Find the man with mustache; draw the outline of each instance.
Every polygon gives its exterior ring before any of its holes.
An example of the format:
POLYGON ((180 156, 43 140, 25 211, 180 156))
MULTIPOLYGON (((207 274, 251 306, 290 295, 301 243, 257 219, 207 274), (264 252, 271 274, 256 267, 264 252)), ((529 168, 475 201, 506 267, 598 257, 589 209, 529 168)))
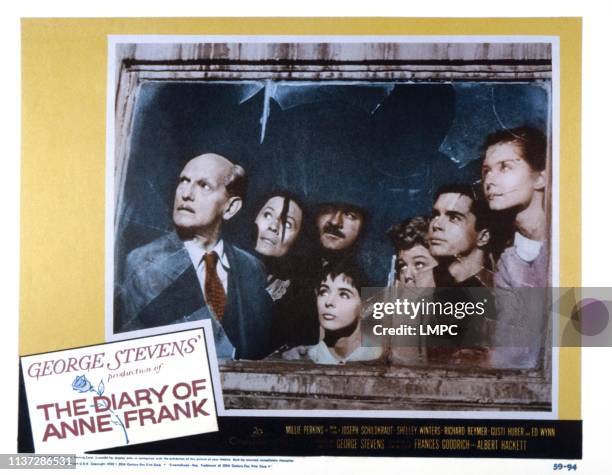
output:
POLYGON ((363 229, 365 216, 363 211, 356 206, 346 203, 326 203, 319 206, 318 212, 316 218, 316 225, 319 235, 319 241, 321 254, 322 264, 329 264, 354 253, 356 249, 358 240, 363 229))
POLYGON ((247 181, 244 169, 220 155, 209 153, 192 158, 182 170, 175 194, 172 217, 175 227, 174 231, 130 252, 127 258, 124 283, 119 290, 116 326, 121 331, 135 330, 212 318, 218 357, 256 359, 266 356, 271 350, 272 301, 265 289, 265 272, 261 263, 253 256, 224 240, 222 236, 222 224, 236 215, 241 208, 246 193, 247 181))
POLYGON ((318 285, 319 274, 323 267, 334 264, 341 260, 350 259, 357 261, 366 274, 368 282, 373 286, 383 287, 387 285, 388 271, 386 267, 388 260, 387 251, 381 246, 375 236, 370 236, 369 242, 366 236, 366 229, 370 219, 369 211, 365 202, 359 196, 346 199, 340 199, 319 204, 315 214, 315 225, 318 237, 311 267, 316 273, 316 278, 313 285, 318 285))
MULTIPOLYGON (((316 213, 315 224, 318 235, 318 244, 307 268, 302 270, 304 284, 310 293, 318 288, 322 276, 327 269, 347 260, 358 261, 357 255, 359 239, 363 231, 365 218, 365 212, 358 206, 344 202, 327 202, 319 205, 316 213)), ((306 304, 302 326, 298 331, 302 336, 298 344, 307 345, 312 345, 317 343, 323 335, 323 330, 319 323, 317 310, 314 299, 306 304)))

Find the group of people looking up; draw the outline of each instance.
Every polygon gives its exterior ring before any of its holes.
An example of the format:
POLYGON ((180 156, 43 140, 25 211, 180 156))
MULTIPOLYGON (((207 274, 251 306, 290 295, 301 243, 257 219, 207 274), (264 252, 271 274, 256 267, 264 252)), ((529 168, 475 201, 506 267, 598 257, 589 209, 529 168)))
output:
MULTIPOLYGON (((301 198, 286 190, 275 190, 262 197, 254 219, 253 251, 247 252, 223 240, 222 224, 241 210, 246 193, 246 170, 217 154, 203 154, 188 161, 180 176, 173 207, 175 231, 129 253, 122 282, 117 288, 115 331, 120 332, 210 318, 213 323, 218 358, 258 359, 270 356, 305 359, 325 365, 359 361, 376 361, 386 357, 402 362, 402 353, 362 345, 363 288, 370 285, 361 257, 359 243, 368 219, 367 210, 350 202, 332 201, 318 204, 311 218, 301 198)), ((445 184, 435 191, 430 215, 409 217, 386 232, 394 248, 388 286, 407 288, 492 287, 506 289, 547 286, 549 278, 546 206, 547 168, 547 139, 539 130, 526 126, 489 134, 483 146, 480 182, 445 184)), ((477 351, 479 364, 530 365, 536 357, 533 351, 510 351, 485 348, 477 351)), ((521 317, 499 311, 497 332, 511 332, 522 325, 521 317)))

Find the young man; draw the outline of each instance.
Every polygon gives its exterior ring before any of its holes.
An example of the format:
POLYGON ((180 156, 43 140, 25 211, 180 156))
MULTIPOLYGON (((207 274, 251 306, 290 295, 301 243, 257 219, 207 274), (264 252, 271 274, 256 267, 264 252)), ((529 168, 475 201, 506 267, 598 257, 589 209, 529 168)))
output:
MULTIPOLYGON (((438 260, 438 265, 434 270, 434 278, 437 288, 434 293, 434 299, 444 303, 463 303, 487 299, 485 317, 456 320, 451 318, 451 322, 460 325, 459 335, 451 337, 428 337, 427 357, 431 361, 462 364, 486 364, 488 359, 489 336, 490 332, 488 321, 494 308, 493 300, 488 290, 485 292, 460 288, 492 287, 492 276, 489 247, 490 237, 489 224, 489 209, 479 190, 468 184, 450 184, 439 187, 435 195, 428 235, 430 254, 438 260)), ((440 318, 435 316, 430 323, 440 323, 440 318)))
POLYGON ((486 204, 473 187, 467 184, 449 184, 439 188, 435 194, 428 236, 430 253, 440 263, 434 272, 437 287, 463 286, 470 287, 491 286, 491 278, 488 247, 490 238, 489 225, 489 212, 486 204))

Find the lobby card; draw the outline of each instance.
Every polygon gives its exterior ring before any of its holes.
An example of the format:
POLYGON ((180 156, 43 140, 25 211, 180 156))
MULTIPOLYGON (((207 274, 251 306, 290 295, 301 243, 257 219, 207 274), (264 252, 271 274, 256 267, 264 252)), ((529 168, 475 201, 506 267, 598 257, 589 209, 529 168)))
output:
MULTIPOLYGON (((79 201, 71 214, 46 213, 44 231, 38 227, 43 208, 24 203, 24 261, 21 347, 24 354, 144 336, 210 322, 216 355, 212 369, 220 378, 217 403, 220 431, 138 449, 152 452, 281 455, 525 457, 581 457, 579 349, 554 345, 555 321, 542 315, 533 319, 537 344, 528 352, 490 351, 512 325, 483 324, 478 351, 431 351, 424 338, 403 346, 388 340, 368 346, 363 339, 353 357, 340 356, 324 326, 336 316, 319 308, 337 274, 321 274, 329 263, 356 263, 363 273, 341 270, 367 309, 365 287, 381 291, 415 283, 402 265, 401 230, 409 224, 425 236, 422 247, 429 257, 419 283, 426 287, 454 281, 434 270, 468 255, 466 249, 443 251, 446 238, 431 229, 434 219, 458 219, 474 213, 472 248, 483 247, 475 272, 463 276, 465 284, 494 288, 503 253, 514 249, 515 223, 498 218, 477 226, 473 203, 505 207, 503 194, 515 195, 522 181, 505 191, 490 191, 483 165, 489 139, 505 134, 506 144, 528 135, 543 145, 539 165, 526 176, 538 190, 542 234, 524 244, 538 261, 536 274, 543 287, 580 286, 579 215, 579 190, 579 143, 580 21, 576 19, 504 20, 385 20, 376 28, 348 19, 340 30, 323 20, 265 20, 249 23, 248 33, 231 20, 169 19, 140 23, 136 20, 28 20, 24 25, 24 102, 25 120, 24 188, 53 175, 60 189, 75 180, 89 183, 87 214, 98 226, 86 228, 85 249, 66 245, 52 230, 84 228, 69 216, 85 214, 79 201), (49 122, 61 130, 86 120, 88 133, 52 158, 53 169, 34 161, 33 151, 45 152, 34 112, 60 107, 45 91, 61 87, 66 80, 80 93, 65 97, 66 123, 49 122), (54 44, 70 58, 88 59, 87 77, 74 77, 61 60, 39 61, 46 44, 54 44), (66 263, 61 278, 51 279, 29 270, 51 258, 66 263), (467 204, 462 216, 444 211, 438 201, 443 194, 459 195, 467 204), (228 172, 218 180, 195 175, 211 163, 228 172), (267 210, 278 214, 278 223, 263 226, 267 210), (51 313, 36 303, 41 294, 49 295, 51 313), (50 84, 39 82, 41 65, 49 68, 50 84), (62 288, 80 289, 59 300, 62 288), (338 224, 337 213, 353 227, 338 224), (48 325, 38 329, 43 311, 48 325), (91 42, 71 41, 85 35, 91 42)), ((108 443, 109 453, 135 453, 130 446, 108 443)), ((100 382, 87 378, 94 398, 100 382)), ((348 330, 358 328, 354 312, 348 330)))
POLYGON ((83 453, 89 451, 211 432, 218 430, 213 386, 204 339, 203 328, 99 345, 22 357, 21 362, 28 402, 28 408, 36 453, 83 453))

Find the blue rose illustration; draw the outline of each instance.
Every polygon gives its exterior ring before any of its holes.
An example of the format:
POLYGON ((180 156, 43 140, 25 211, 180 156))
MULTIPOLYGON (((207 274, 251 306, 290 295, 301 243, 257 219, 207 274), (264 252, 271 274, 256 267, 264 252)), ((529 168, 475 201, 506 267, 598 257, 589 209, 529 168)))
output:
POLYGON ((72 389, 81 393, 89 392, 93 387, 92 385, 86 377, 85 375, 81 375, 76 377, 72 384, 72 389))
MULTIPOLYGON (((74 378, 72 385, 72 389, 80 393, 95 392, 98 396, 102 396, 105 390, 105 385, 101 379, 96 390, 94 387, 84 374, 74 378)), ((129 440, 125 426, 117 414, 109 407, 105 399, 96 402, 96 406, 109 411, 112 415, 114 420, 110 422, 115 425, 120 426, 123 431, 123 434, 125 438, 126 444, 129 444, 129 440)))

